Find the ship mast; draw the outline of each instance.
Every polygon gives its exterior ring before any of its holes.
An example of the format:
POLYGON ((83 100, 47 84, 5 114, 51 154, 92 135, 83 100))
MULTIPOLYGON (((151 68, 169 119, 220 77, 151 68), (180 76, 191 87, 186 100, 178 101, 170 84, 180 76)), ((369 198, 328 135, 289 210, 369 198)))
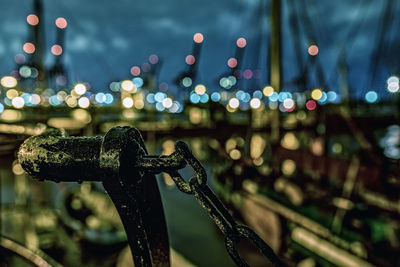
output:
POLYGON ((34 0, 34 13, 38 16, 39 20, 39 24, 33 27, 33 43, 35 46, 35 51, 32 55, 30 61, 33 67, 37 68, 38 72, 37 82, 37 86, 44 88, 46 87, 46 73, 45 73, 43 60, 44 56, 45 45, 44 26, 43 9, 42 0, 34 0))
MULTIPOLYGON (((271 30, 270 53, 270 62, 271 66, 270 79, 271 85, 275 91, 279 93, 281 84, 281 0, 271 0, 271 30)), ((271 131, 271 142, 276 144, 279 140, 279 129, 280 125, 279 116, 279 109, 272 110, 271 131)))

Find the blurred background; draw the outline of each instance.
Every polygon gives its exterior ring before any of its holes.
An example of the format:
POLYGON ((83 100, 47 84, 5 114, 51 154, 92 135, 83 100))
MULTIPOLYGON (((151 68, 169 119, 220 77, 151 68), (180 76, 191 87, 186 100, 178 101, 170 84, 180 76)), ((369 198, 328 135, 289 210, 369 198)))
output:
MULTIPOLYGON (((327 1, 306 0, 130 1, 27 0, 23 1, 0 0, 0 247, 0 266, 45 266, 39 259, 68 266, 130 266, 125 233, 116 210, 100 183, 57 183, 37 181, 24 172, 15 155, 19 146, 27 137, 40 134, 50 127, 59 128, 69 136, 90 136, 103 135, 114 126, 131 126, 140 129, 150 154, 172 154, 176 140, 184 140, 206 168, 210 184, 238 221, 252 227, 274 250, 287 266, 400 266, 399 222, 400 218, 399 180, 400 138, 399 111, 400 37, 398 33, 400 2, 387 0, 327 1)), ((161 192, 172 250, 173 266, 234 266, 225 249, 223 237, 193 197, 181 193, 167 174, 160 174, 157 179, 161 192)), ((264 258, 244 246, 241 250, 251 266, 265 266, 264 258)), ((186 168, 181 174, 187 178, 191 173, 186 168)))

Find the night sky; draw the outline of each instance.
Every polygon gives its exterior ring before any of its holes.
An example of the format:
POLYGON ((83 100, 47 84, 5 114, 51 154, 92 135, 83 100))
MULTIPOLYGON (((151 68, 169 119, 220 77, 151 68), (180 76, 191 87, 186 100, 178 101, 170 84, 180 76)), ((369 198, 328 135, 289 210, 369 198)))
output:
MULTIPOLYGON (((227 71, 226 60, 234 55, 236 38, 244 37, 248 40, 242 69, 261 70, 261 78, 249 80, 241 84, 244 89, 250 91, 264 87, 268 82, 268 45, 270 38, 269 9, 270 1, 252 0, 220 0, 186 1, 168 0, 161 1, 151 0, 142 1, 120 0, 113 1, 75 0, 60 0, 56 1, 44 0, 44 9, 47 49, 46 63, 51 64, 54 59, 49 51, 55 40, 55 29, 54 22, 57 17, 65 17, 68 22, 65 61, 71 83, 85 81, 90 83, 94 91, 107 91, 110 82, 130 77, 129 71, 132 66, 143 64, 151 54, 157 54, 163 61, 159 82, 167 82, 171 93, 176 95, 180 93, 173 83, 173 79, 186 68, 185 57, 191 53, 192 39, 194 33, 201 32, 205 36, 198 70, 199 74, 197 82, 205 84, 211 92, 219 89, 216 82, 219 75, 227 71)), ((300 91, 292 81, 300 74, 299 65, 308 66, 307 72, 312 87, 320 87, 338 92, 339 85, 338 66, 339 61, 347 66, 348 80, 353 98, 361 98, 369 90, 376 90, 382 99, 391 95, 385 91, 386 79, 391 75, 399 74, 399 36, 398 32, 400 3, 394 0, 388 7, 386 1, 371 0, 351 1, 342 0, 330 1, 309 0, 305 1, 285 0, 282 3, 283 89, 293 92, 300 91), (315 42, 319 47, 319 54, 312 59, 306 52, 310 42, 315 42), (318 78, 315 71, 318 61, 322 70, 325 82, 318 78), (299 57, 303 63, 298 62, 299 57)), ((22 53, 22 46, 28 37, 28 27, 25 17, 33 11, 32 1, 0 0, 0 76, 7 75, 15 68, 14 56, 18 53, 22 53)))

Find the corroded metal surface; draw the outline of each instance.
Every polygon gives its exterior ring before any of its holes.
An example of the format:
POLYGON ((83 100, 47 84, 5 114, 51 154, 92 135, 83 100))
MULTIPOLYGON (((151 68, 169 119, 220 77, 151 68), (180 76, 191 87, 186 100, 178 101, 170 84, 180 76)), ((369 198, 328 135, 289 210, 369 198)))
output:
MULTIPOLYGON (((163 209, 159 192, 153 172, 146 172, 143 167, 139 169, 140 161, 147 153, 142 137, 136 129, 128 127, 115 127, 108 132, 105 137, 66 137, 56 130, 52 130, 42 135, 29 138, 21 145, 18 155, 20 163, 29 174, 38 179, 59 182, 101 181, 116 206, 124 226, 133 255, 135 266, 169 266, 169 244, 163 209)), ((159 164, 170 163, 179 167, 183 165, 174 159, 165 158, 159 164)), ((144 158, 145 166, 149 166, 149 161, 144 158)))
POLYGON ((99 137, 83 138, 63 136, 60 132, 51 132, 44 135, 32 137, 26 140, 19 150, 19 159, 24 169, 34 177, 56 181, 102 181, 105 188, 116 206, 128 236, 128 242, 131 248, 135 266, 169 266, 169 248, 167 232, 161 200, 154 174, 162 172, 169 173, 179 189, 185 193, 193 195, 224 235, 226 248, 233 261, 239 266, 248 266, 234 246, 243 239, 249 239, 273 265, 278 266, 282 264, 271 248, 252 230, 246 226, 237 224, 227 209, 207 185, 207 174, 201 163, 197 160, 184 142, 179 141, 175 144, 176 152, 168 156, 148 156, 142 137, 137 129, 129 127, 114 127, 103 138, 99 137), (178 171, 187 165, 191 166, 196 175, 186 182, 178 171))

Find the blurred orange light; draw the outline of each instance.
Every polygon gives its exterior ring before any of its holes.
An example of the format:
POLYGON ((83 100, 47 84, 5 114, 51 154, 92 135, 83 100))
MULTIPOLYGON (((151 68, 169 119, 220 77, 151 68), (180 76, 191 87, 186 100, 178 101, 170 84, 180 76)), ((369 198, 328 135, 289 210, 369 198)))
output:
POLYGON ((319 50, 318 46, 316 45, 310 45, 308 49, 308 51, 309 55, 314 56, 316 56, 318 54, 319 50))
POLYGON ((196 33, 193 37, 194 42, 198 43, 202 43, 204 39, 203 35, 200 33, 196 33))
POLYGON ((195 62, 195 57, 192 55, 188 55, 187 57, 186 55, 185 62, 189 65, 193 65, 195 62))
POLYGON ((52 55, 53 54, 57 56, 61 55, 63 51, 62 47, 59 45, 53 45, 51 48, 52 55))
POLYGON ((60 17, 56 19, 55 23, 57 27, 63 29, 67 27, 67 22, 65 18, 60 17))
POLYGON ((236 43, 239 48, 244 48, 246 46, 247 42, 245 38, 241 37, 242 38, 238 38, 236 43))
POLYGON ((229 58, 227 62, 227 65, 231 68, 235 68, 237 65, 237 59, 235 58, 229 58))
POLYGON ((31 14, 27 16, 27 20, 26 18, 28 24, 34 26, 36 26, 39 22, 39 17, 38 19, 37 15, 33 14, 31 14))
POLYGON ((35 52, 35 45, 31 43, 27 42, 29 43, 25 43, 23 46, 23 51, 29 54, 31 54, 35 52))

